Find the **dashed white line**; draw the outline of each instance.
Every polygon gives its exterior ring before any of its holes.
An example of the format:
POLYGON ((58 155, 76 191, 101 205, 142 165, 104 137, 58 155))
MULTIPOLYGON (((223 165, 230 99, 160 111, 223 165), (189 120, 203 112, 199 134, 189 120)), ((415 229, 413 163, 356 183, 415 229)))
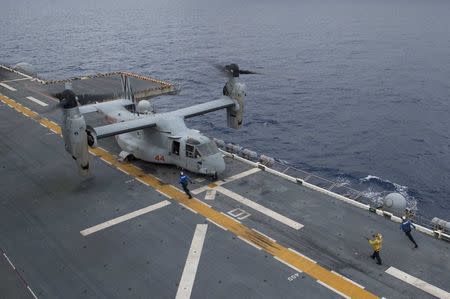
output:
POLYGON ((293 269, 299 272, 300 273, 304 272, 302 271, 296 267, 287 262, 286 262, 279 258, 275 256, 274 255, 274 259, 275 259, 280 262, 293 269))
POLYGON ((112 166, 112 163, 107 160, 103 158, 101 158, 102 161, 112 166))
POLYGON ((259 250, 262 250, 262 248, 245 239, 240 236, 238 236, 238 238, 251 246, 259 250))
POLYGON ((169 199, 172 199, 170 196, 163 192, 157 189, 155 189, 157 192, 169 199))
POLYGON ((5 258, 13 269, 16 270, 15 266, 13 264, 6 254, 4 252, 3 254, 5 258))
POLYGON ((84 236, 86 236, 120 223, 131 219, 150 212, 155 210, 166 206, 170 204, 170 202, 166 200, 157 203, 149 206, 130 213, 121 216, 113 219, 94 226, 81 231, 79 232, 84 236))
POLYGON ((27 286, 27 288, 32 295, 35 299, 39 299, 38 298, 29 286, 27 286))
POLYGON ((437 287, 426 282, 422 280, 391 266, 385 272, 395 277, 428 293, 436 297, 449 299, 450 297, 450 293, 437 287))
POLYGON ((9 89, 11 91, 16 91, 18 90, 14 88, 9 85, 4 83, 0 83, 0 86, 4 86, 2 87, 9 89))
POLYGON ((297 254, 310 261, 314 263, 318 263, 317 262, 310 258, 295 250, 291 248, 289 248, 287 249, 297 254))
POLYGON ((40 105, 44 107, 48 106, 48 104, 37 99, 31 96, 29 96, 25 98, 27 98, 27 99, 40 105))
POLYGON ((196 214, 198 214, 198 212, 194 210, 180 202, 178 203, 185 208, 186 209, 187 209, 196 214))
POLYGON ((206 218, 206 220, 212 223, 222 229, 226 231, 228 230, 224 227, 220 225, 212 220, 208 218, 206 218))
POLYGON ((363 289, 365 289, 365 287, 348 278, 341 274, 333 270, 331 272, 339 276, 353 284, 363 289))
MULTIPOLYGON (((150 186, 150 184, 146 182, 139 178, 137 178, 135 179, 145 185, 150 186)), ((105 162, 107 162, 106 160, 105 162)))
POLYGON ((317 280, 318 283, 327 288, 343 297, 344 298, 349 299, 352 298, 348 296, 337 290, 323 282, 319 280, 317 280))
POLYGON ((179 285, 176 296, 176 299, 186 299, 190 298, 195 279, 196 274, 203 246, 207 230, 207 224, 198 224, 195 231, 189 251, 186 262, 179 285))
POLYGON ((201 203, 206 206, 210 208, 212 208, 212 206, 201 201, 198 201, 201 203))
POLYGON ((130 175, 130 173, 120 168, 116 168, 125 174, 128 175, 130 175))
POLYGON ((232 191, 219 186, 215 189, 219 192, 245 205, 278 221, 292 228, 298 230, 305 226, 301 224, 280 214, 246 198, 232 191))

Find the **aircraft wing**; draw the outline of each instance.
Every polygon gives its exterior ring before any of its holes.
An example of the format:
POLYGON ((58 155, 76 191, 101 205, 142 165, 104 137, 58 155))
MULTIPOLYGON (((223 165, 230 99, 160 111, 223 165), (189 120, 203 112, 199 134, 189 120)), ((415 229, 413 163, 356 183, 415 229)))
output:
POLYGON ((156 125, 156 118, 149 116, 144 117, 127 121, 119 122, 111 124, 93 128, 93 132, 94 131, 98 139, 104 138, 116 135, 138 130, 157 126, 156 125))
POLYGON ((169 113, 171 114, 185 118, 188 118, 204 114, 218 110, 231 107, 235 107, 236 104, 234 100, 225 96, 220 99, 200 104, 184 108, 171 112, 169 113))
POLYGON ((127 99, 119 99, 117 100, 109 101, 100 103, 84 105, 83 106, 79 106, 79 110, 81 114, 84 114, 94 112, 99 112, 108 113, 108 111, 112 111, 120 109, 125 106, 132 105, 131 101, 127 99))

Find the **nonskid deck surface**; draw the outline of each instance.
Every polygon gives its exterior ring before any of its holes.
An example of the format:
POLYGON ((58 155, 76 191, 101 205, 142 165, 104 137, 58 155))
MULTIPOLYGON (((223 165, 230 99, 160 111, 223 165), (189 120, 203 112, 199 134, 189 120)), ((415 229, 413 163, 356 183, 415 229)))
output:
POLYGON ((299 298, 383 297, 388 298, 450 298, 450 244, 413 231, 420 248, 415 249, 396 224, 371 213, 227 157, 227 170, 219 180, 213 183, 202 177, 190 174, 195 183, 190 186, 197 199, 189 200, 178 188, 178 170, 173 166, 156 165, 139 161, 130 164, 117 161, 119 149, 113 138, 105 140, 93 153, 91 175, 87 178, 78 176, 73 162, 64 150, 63 142, 58 133, 60 113, 29 99, 33 98, 51 106, 54 100, 28 87, 30 81, 2 71, 0 80, 13 89, 0 85, 0 129, 2 141, 0 145, 1 198, 0 219, 0 246, 8 258, 2 257, 0 268, 8 283, 1 281, 0 297, 77 298, 84 297, 177 298, 299 298), (380 231, 385 239, 381 255, 384 265, 378 266, 369 256, 372 250, 364 237, 380 231))
POLYGON ((66 84, 70 83, 72 89, 78 95, 78 99, 81 104, 84 104, 96 101, 110 100, 122 96, 122 76, 127 76, 130 82, 136 99, 144 99, 168 93, 175 92, 176 88, 173 84, 146 76, 143 76, 127 72, 118 72, 102 73, 71 78, 63 80, 45 80, 29 77, 25 74, 19 72, 15 73, 0 66, 0 80, 4 86, 0 85, 8 90, 13 91, 14 85, 21 81, 21 84, 29 90, 43 97, 48 99, 61 92, 66 88, 66 84))

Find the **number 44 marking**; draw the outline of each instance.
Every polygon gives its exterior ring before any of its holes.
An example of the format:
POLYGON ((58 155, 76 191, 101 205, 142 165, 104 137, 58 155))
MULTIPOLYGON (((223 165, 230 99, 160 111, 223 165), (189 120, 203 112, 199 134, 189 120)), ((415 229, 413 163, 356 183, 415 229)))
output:
POLYGON ((153 158, 157 161, 165 161, 165 159, 163 155, 157 155, 153 158))

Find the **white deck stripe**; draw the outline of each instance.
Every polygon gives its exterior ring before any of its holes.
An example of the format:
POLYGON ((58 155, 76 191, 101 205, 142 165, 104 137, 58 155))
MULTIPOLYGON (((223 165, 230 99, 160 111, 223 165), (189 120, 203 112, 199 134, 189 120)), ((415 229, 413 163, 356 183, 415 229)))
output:
POLYGON ((37 99, 31 96, 26 97, 27 99, 32 101, 44 107, 47 106, 48 106, 48 104, 37 99))
POLYGON ((189 210, 194 213, 197 214, 198 214, 197 211, 194 210, 180 202, 178 203, 186 209, 189 210))
MULTIPOLYGON (((136 180, 145 185, 149 186, 151 185, 141 179, 140 178, 136 178, 136 180)), ((110 164, 110 165, 112 164, 107 161, 105 159, 104 162, 106 162, 110 164)))
POLYGON ((287 249, 297 254, 310 261, 314 263, 318 263, 316 261, 310 258, 295 250, 291 248, 289 248, 287 249))
POLYGON ((16 91, 18 90, 14 88, 9 85, 4 83, 0 83, 0 86, 2 86, 10 90, 11 91, 16 91))
POLYGON ((170 204, 170 202, 166 200, 160 202, 138 210, 121 216, 105 222, 94 226, 79 232, 84 236, 86 236, 96 232, 107 228, 120 223, 131 219, 147 213, 155 210, 161 208, 170 204))
POLYGON ((38 298, 29 286, 27 286, 27 288, 32 295, 35 299, 39 299, 38 298))
POLYGON ((274 255, 274 259, 275 259, 289 267, 295 270, 299 273, 300 273, 304 272, 294 266, 275 256, 274 255))
MULTIPOLYGON (((250 175, 260 171, 260 169, 258 168, 252 168, 248 170, 243 172, 229 177, 219 181, 214 182, 214 183, 216 186, 220 186, 222 185, 250 175)), ((198 194, 203 192, 209 189, 213 189, 207 185, 202 187, 201 187, 191 191, 192 194, 198 194)))
POLYGON ((206 204, 206 203, 199 200, 198 200, 200 203, 208 207, 208 208, 212 208, 212 206, 208 204, 206 204))
POLYGON ((105 159, 106 158, 101 158, 102 161, 112 166, 112 163, 105 159))
POLYGON ((353 284, 363 289, 365 289, 365 287, 348 278, 341 274, 333 270, 331 272, 339 276, 353 284))
POLYGON ((191 190, 191 193, 195 195, 199 194, 211 188, 207 186, 203 186, 193 190, 191 190))
POLYGON ((221 185, 225 183, 231 182, 238 179, 245 177, 260 171, 260 169, 258 168, 251 168, 251 169, 229 177, 215 183, 221 183, 218 185, 221 185))
POLYGON ((276 212, 267 208, 240 195, 234 192, 220 186, 215 189, 219 192, 245 205, 276 220, 292 228, 297 230, 302 229, 303 225, 276 212))
POLYGON ((117 169, 127 175, 129 175, 131 174, 126 171, 120 168, 117 168, 117 169))
POLYGON ((5 253, 3 253, 3 254, 5 258, 13 269, 15 270, 16 269, 12 262, 11 261, 5 253))
POLYGON ((170 196, 165 193, 161 191, 156 189, 155 191, 157 191, 159 193, 163 196, 169 199, 172 199, 170 196))
POLYGON ((176 299, 186 299, 190 298, 200 258, 207 229, 208 224, 198 224, 195 231, 189 251, 186 262, 179 285, 176 296, 176 299))
POLYGON ((334 292, 338 294, 344 298, 349 299, 351 299, 351 297, 346 295, 330 286, 323 282, 319 280, 317 280, 318 283, 334 292))
POLYGON ((420 289, 436 297, 449 299, 450 297, 450 293, 437 287, 430 284, 420 279, 406 273, 394 267, 389 267, 385 272, 399 279, 420 289))
POLYGON ((208 218, 206 218, 206 220, 212 223, 222 229, 226 231, 227 231, 227 228, 224 227, 220 225, 212 220, 208 218))

